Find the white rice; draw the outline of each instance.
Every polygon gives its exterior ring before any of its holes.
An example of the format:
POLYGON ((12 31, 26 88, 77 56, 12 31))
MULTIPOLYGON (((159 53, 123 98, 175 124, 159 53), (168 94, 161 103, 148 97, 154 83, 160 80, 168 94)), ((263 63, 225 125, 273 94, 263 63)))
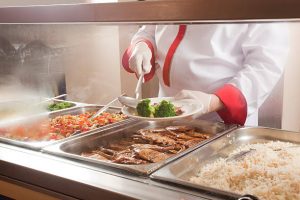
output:
POLYGON ((256 144, 246 145, 236 150, 230 154, 231 156, 241 151, 252 149, 256 149, 239 160, 231 161, 221 158, 212 163, 208 164, 201 168, 197 176, 191 177, 190 181, 194 183, 232 192, 237 193, 242 195, 247 194, 255 195, 261 199, 277 200, 287 200, 300 199, 300 148, 285 148, 289 146, 295 146, 295 144, 284 142, 270 142, 262 144, 256 144), (277 151, 275 150, 280 148, 281 150, 277 151))

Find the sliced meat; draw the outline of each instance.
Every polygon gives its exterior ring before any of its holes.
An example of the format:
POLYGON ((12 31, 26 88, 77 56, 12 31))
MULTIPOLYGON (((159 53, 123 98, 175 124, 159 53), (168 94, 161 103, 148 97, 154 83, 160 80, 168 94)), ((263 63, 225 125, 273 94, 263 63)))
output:
POLYGON ((117 154, 119 152, 111 149, 110 149, 102 147, 100 147, 99 150, 100 151, 106 154, 113 156, 117 154))
POLYGON ((99 150, 94 150, 90 152, 92 153, 90 154, 93 154, 101 156, 109 160, 110 160, 114 157, 113 156, 105 153, 99 150))
POLYGON ((97 153, 82 153, 81 156, 90 158, 95 159, 106 161, 108 161, 110 160, 105 157, 97 153))
POLYGON ((107 148, 117 151, 123 151, 127 149, 133 144, 135 144, 135 142, 131 139, 133 138, 126 138, 126 139, 119 141, 114 141, 114 142, 109 144, 107 147, 107 148))
POLYGON ((112 159, 112 162, 122 164, 134 164, 136 165, 145 164, 149 163, 147 161, 137 158, 135 158, 135 153, 131 151, 125 151, 121 152, 112 159))
POLYGON ((138 157, 139 157, 153 163, 159 162, 165 160, 171 156, 172 155, 168 155, 164 153, 163 153, 150 149, 134 149, 134 150, 138 157))
POLYGON ((176 137, 179 139, 187 140, 191 140, 195 138, 187 135, 188 134, 183 133, 179 133, 175 135, 177 136, 176 137))
POLYGON ((188 148, 194 146, 202 141, 203 141, 203 139, 197 138, 194 139, 183 142, 185 143, 182 144, 188 148))
POLYGON ((193 127, 185 126, 169 126, 165 128, 166 130, 176 132, 186 132, 191 130, 195 130, 194 129, 193 127))
POLYGON ((175 150, 175 146, 168 146, 162 147, 157 145, 145 144, 135 144, 131 145, 131 148, 134 149, 150 149, 161 152, 166 152, 170 150, 175 150))
POLYGON ((139 132, 142 136, 143 139, 147 140, 151 143, 160 144, 166 146, 171 146, 176 144, 176 141, 173 139, 163 135, 157 133, 153 133, 149 130, 140 130, 139 132))

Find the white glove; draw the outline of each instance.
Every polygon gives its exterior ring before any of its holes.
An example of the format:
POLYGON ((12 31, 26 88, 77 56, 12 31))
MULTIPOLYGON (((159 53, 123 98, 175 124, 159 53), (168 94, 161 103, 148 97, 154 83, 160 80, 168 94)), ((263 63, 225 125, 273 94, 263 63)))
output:
POLYGON ((151 61, 152 53, 147 44, 143 42, 140 42, 136 44, 134 49, 129 59, 129 68, 133 71, 139 76, 141 75, 142 69, 146 75, 147 74, 151 71, 152 64, 151 66, 151 61))
POLYGON ((203 109, 201 112, 201 114, 203 114, 207 113, 212 112, 211 107, 211 102, 212 96, 213 95, 198 91, 186 90, 181 90, 180 92, 176 94, 174 98, 177 100, 187 99, 194 103, 198 104, 202 104, 203 105, 203 109))

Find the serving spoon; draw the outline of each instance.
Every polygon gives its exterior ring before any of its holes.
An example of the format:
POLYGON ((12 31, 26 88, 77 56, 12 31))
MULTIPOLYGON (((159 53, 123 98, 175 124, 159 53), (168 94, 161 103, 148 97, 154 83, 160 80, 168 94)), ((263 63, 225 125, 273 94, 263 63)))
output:
POLYGON ((143 70, 138 80, 137 85, 135 91, 135 98, 127 96, 119 96, 118 99, 120 103, 128 107, 135 108, 136 108, 137 104, 138 104, 139 100, 138 100, 140 96, 140 90, 141 86, 144 81, 144 72, 143 70))
POLYGON ((122 96, 118 97, 119 102, 123 105, 128 106, 126 107, 136 108, 137 104, 138 104, 139 100, 132 97, 126 96, 122 96))

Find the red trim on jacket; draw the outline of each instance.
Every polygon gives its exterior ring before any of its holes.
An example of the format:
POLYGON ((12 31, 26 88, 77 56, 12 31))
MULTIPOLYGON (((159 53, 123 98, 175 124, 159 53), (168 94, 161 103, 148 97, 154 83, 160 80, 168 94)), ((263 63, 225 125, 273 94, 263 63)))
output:
POLYGON ((222 88, 218 89, 215 93, 220 99, 223 103, 225 107, 225 108, 217 112, 222 119, 223 119, 225 123, 232 123, 237 124, 244 125, 245 122, 247 117, 247 104, 246 100, 244 96, 239 89, 230 84, 225 84, 222 88))
POLYGON ((166 56, 163 68, 163 80, 165 84, 166 85, 170 87, 170 72, 172 59, 174 54, 176 50, 183 38, 186 31, 186 25, 180 25, 179 28, 177 35, 175 38, 175 39, 171 45, 166 55, 166 56))
POLYGON ((152 53, 151 62, 152 67, 149 73, 144 75, 145 82, 146 81, 148 81, 152 79, 155 73, 155 63, 154 48, 152 44, 149 40, 140 40, 136 43, 134 44, 129 46, 125 51, 122 58, 122 64, 125 70, 130 73, 135 73, 129 67, 129 59, 136 44, 139 42, 145 42, 148 46, 150 49, 152 53))

